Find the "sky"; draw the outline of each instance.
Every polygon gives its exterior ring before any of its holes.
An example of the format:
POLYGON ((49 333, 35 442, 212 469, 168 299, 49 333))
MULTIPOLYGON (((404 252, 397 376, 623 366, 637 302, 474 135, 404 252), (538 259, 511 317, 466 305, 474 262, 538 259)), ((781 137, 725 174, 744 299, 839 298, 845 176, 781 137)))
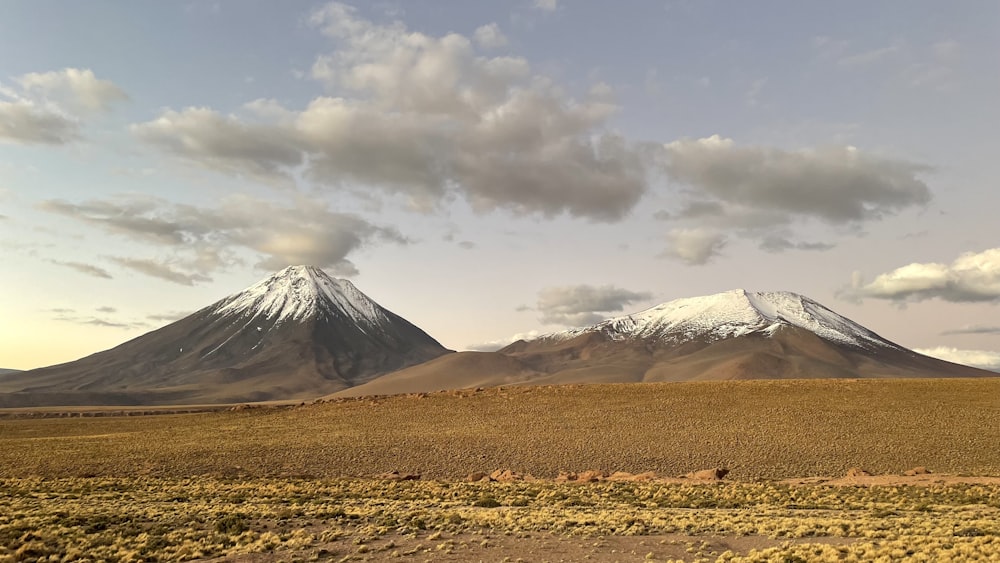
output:
POLYGON ((311 264, 351 280, 366 294, 454 349, 493 349, 513 340, 590 323, 671 300, 740 288, 803 293, 897 343, 955 361, 1000 369, 1000 158, 1000 2, 780 2, 527 0, 511 2, 379 1, 351 4, 296 1, 80 2, 5 0, 0 31, 0 368, 27 369, 65 362, 117 345, 208 305, 288 265, 311 264))

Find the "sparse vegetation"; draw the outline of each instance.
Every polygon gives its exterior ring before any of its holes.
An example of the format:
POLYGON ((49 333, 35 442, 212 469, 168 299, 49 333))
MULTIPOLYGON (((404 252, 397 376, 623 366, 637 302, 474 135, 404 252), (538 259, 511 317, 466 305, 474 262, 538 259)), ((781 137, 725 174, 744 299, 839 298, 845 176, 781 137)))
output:
POLYGON ((952 484, 934 481, 939 473, 1000 475, 1000 380, 744 382, 487 390, 347 401, 286 409, 253 409, 195 414, 88 418, 12 418, 0 420, 0 561, 121 561, 250 558, 255 561, 407 559, 417 561, 608 559, 627 561, 848 561, 893 560, 938 561, 1000 558, 1000 484, 952 484), (790 485, 763 478, 844 474, 850 466, 895 474, 922 464, 938 473, 920 476, 927 486, 858 486, 790 485), (715 466, 729 466, 733 482, 610 481, 554 483, 557 473, 592 468, 675 475, 715 466), (497 475, 533 474, 546 480, 460 482, 466 474, 511 467, 497 475), (397 480, 370 478, 398 469, 397 480), (409 472, 422 474, 422 480, 400 480, 409 472))
POLYGON ((111 561, 184 560, 269 552, 275 559, 349 556, 356 560, 383 560, 398 552, 400 556, 444 552, 454 560, 497 555, 518 548, 556 542, 577 555, 608 553, 631 545, 622 560, 795 561, 899 559, 904 555, 928 561, 1000 557, 1000 486, 860 487, 791 486, 769 483, 686 484, 618 483, 559 484, 550 482, 474 483, 411 481, 260 479, 242 481, 200 477, 189 479, 124 479, 116 478, 8 479, 0 481, 0 561, 98 559, 111 561), (527 506, 513 506, 512 500, 527 498, 527 506))

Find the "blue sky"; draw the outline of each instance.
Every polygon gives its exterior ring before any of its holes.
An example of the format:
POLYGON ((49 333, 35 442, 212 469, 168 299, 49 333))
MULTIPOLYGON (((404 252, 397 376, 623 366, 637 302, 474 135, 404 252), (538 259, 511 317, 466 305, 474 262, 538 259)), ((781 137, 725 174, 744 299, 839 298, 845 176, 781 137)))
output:
POLYGON ((708 2, 547 2, 376 2, 352 5, 316 2, 6 2, 0 25, 0 246, 5 266, 0 282, 0 366, 23 369, 67 361, 127 340, 238 290, 284 265, 308 262, 352 279, 363 291, 455 349, 481 348, 685 297, 737 288, 794 291, 808 295, 899 343, 957 360, 1000 367, 1000 231, 995 220, 1000 84, 1000 6, 993 2, 768 3, 708 2))

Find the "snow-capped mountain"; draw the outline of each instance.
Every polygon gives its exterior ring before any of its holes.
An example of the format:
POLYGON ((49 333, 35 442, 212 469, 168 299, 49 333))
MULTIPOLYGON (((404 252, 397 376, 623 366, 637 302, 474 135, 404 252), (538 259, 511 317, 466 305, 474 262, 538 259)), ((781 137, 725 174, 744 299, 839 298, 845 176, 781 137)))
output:
POLYGON ((356 385, 386 373, 429 360, 449 351, 417 327, 373 301, 347 280, 333 278, 317 267, 293 265, 247 288, 204 308, 187 317, 111 349, 69 363, 5 376, 0 383, 0 407, 34 404, 168 404, 219 403, 312 398, 356 385))
POLYGON ((770 379, 924 377, 984 377, 996 374, 927 357, 898 345, 809 298, 791 292, 757 292, 734 290, 719 294, 674 300, 634 314, 612 318, 592 326, 544 335, 530 341, 518 341, 495 353, 465 352, 444 356, 336 393, 340 396, 415 392, 475 386, 589 383, 617 383, 736 379, 770 379))
POLYGON ((886 348, 903 349, 855 322, 838 314, 813 300, 793 292, 755 292, 737 289, 713 295, 673 300, 634 314, 612 318, 593 326, 544 335, 538 339, 567 340, 589 333, 600 333, 613 340, 643 339, 675 344, 694 340, 715 341, 754 334, 770 335, 784 326, 801 328, 831 342, 867 349, 886 348))
POLYGON ((221 315, 263 317, 280 321, 298 321, 312 316, 325 315, 346 317, 357 324, 372 328, 389 323, 391 314, 360 291, 348 280, 333 278, 320 269, 312 266, 301 265, 288 267, 238 293, 224 299, 211 307, 221 315))

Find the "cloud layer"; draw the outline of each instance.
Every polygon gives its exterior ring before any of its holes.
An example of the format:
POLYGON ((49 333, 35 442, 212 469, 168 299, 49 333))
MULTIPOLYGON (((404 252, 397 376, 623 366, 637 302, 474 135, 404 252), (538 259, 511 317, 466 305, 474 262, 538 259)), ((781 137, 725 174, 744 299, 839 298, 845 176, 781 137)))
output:
POLYGON ((636 292, 610 285, 600 286, 576 285, 543 288, 539 293, 536 307, 540 314, 540 322, 547 324, 556 324, 568 326, 580 326, 593 324, 604 320, 608 315, 600 313, 621 312, 627 304, 652 299, 652 294, 645 292, 636 292))
POLYGON ((927 204, 931 198, 930 188, 917 176, 930 169, 918 164, 868 155, 853 147, 830 147, 825 149, 792 151, 769 147, 736 145, 733 140, 714 135, 708 138, 678 140, 664 145, 660 163, 671 181, 684 187, 680 193, 678 210, 659 212, 660 218, 680 226, 669 234, 670 245, 666 253, 691 264, 701 264, 717 255, 731 233, 757 241, 763 250, 770 252, 790 250, 826 250, 833 246, 829 243, 796 241, 790 231, 794 225, 810 221, 832 226, 858 225, 927 204))
POLYGON ((938 263, 913 263, 879 275, 871 283, 865 283, 859 273, 854 277, 850 288, 843 292, 844 296, 860 299, 865 298, 885 299, 901 302, 916 302, 935 298, 951 302, 1000 302, 1000 248, 991 248, 978 253, 969 252, 961 255, 950 264, 938 263))
POLYGON ((635 146, 607 130, 606 120, 617 110, 604 86, 577 100, 543 77, 536 75, 524 58, 482 55, 476 49, 501 47, 504 38, 496 24, 479 28, 473 39, 453 33, 438 38, 409 30, 401 23, 377 24, 360 17, 354 8, 333 2, 313 14, 309 22, 336 43, 336 51, 317 57, 310 75, 340 95, 314 98, 304 110, 291 110, 269 100, 248 104, 246 116, 224 115, 206 108, 169 110, 153 121, 132 125, 137 138, 186 161, 223 172, 274 179, 291 178, 291 169, 301 165, 305 177, 323 186, 403 195, 417 208, 430 209, 454 193, 462 196, 479 210, 508 209, 518 213, 549 216, 565 213, 600 221, 614 221, 626 216, 646 190, 646 168, 635 146))
POLYGON ((164 257, 154 258, 111 257, 112 262, 137 272, 185 285, 209 280, 212 272, 240 261, 236 248, 257 256, 256 267, 272 270, 295 264, 309 264, 331 269, 341 275, 352 275, 358 272, 347 256, 354 251, 374 242, 406 243, 406 239, 395 229, 373 225, 357 215, 333 212, 323 203, 299 196, 290 206, 247 196, 229 196, 212 209, 173 203, 149 196, 124 196, 119 198, 72 203, 61 200, 48 200, 39 205, 41 209, 94 225, 108 232, 134 240, 154 244, 166 253, 164 257))

